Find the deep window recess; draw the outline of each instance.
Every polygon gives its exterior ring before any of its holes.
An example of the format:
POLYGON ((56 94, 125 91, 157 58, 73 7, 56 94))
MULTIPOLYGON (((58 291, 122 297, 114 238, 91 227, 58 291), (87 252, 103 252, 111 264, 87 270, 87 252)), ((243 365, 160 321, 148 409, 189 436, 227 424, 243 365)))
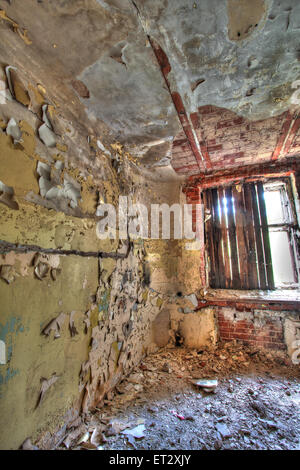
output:
POLYGON ((255 289, 272 290, 276 288, 298 287, 299 274, 295 236, 297 225, 296 217, 292 201, 288 194, 289 190, 287 182, 274 180, 268 183, 256 182, 205 190, 202 194, 205 208, 205 236, 207 252, 209 263, 209 283, 211 288, 255 289))

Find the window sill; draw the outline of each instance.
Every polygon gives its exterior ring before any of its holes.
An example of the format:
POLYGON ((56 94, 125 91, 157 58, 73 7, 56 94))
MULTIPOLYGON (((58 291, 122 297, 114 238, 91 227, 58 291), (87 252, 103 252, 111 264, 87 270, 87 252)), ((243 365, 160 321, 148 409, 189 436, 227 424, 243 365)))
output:
POLYGON ((198 299, 198 310, 210 306, 229 307, 233 307, 239 310, 250 310, 257 309, 281 311, 281 310, 296 311, 300 312, 300 289, 286 290, 281 289, 274 291, 248 291, 238 290, 216 289, 208 289, 204 297, 198 299))

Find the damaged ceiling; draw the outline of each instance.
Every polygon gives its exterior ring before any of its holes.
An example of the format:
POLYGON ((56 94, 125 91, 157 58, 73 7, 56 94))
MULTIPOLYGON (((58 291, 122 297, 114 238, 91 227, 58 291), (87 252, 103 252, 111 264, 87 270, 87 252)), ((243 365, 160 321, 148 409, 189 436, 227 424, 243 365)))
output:
POLYGON ((35 80, 55 95, 54 104, 75 120, 74 124, 110 140, 117 140, 136 158, 141 166, 159 174, 163 167, 173 167, 178 175, 184 176, 285 157, 299 153, 299 117, 290 99, 294 92, 293 83, 300 77, 299 4, 296 0, 204 0, 199 1, 169 0, 74 0, 70 1, 2 0, 0 6, 13 23, 2 17, 1 25, 2 41, 0 47, 3 66, 9 64, 21 71, 27 69, 25 79, 35 80), (29 73, 28 64, 33 65, 29 73))

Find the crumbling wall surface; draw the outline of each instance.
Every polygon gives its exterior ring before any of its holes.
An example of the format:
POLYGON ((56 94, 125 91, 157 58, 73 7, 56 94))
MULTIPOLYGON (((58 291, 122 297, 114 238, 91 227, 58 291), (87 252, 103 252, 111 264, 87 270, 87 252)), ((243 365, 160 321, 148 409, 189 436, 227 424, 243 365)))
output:
POLYGON ((182 313, 173 311, 172 318, 172 323, 173 329, 176 333, 178 340, 182 342, 186 347, 193 348, 199 348, 206 347, 210 348, 215 346, 217 342, 217 332, 215 315, 213 309, 204 309, 195 313, 182 313))
POLYGON ((116 238, 102 240, 97 237, 96 228, 99 218, 96 214, 98 204, 105 202, 117 206, 119 194, 133 196, 140 177, 133 178, 134 168, 130 154, 125 162, 123 147, 117 142, 103 144, 100 133, 85 131, 68 120, 63 110, 52 104, 47 91, 41 86, 26 80, 20 71, 3 69, 0 73, 2 105, 0 109, 0 328, 0 406, 1 426, 0 449, 17 449, 28 436, 43 448, 53 448, 79 414, 102 405, 105 397, 113 393, 113 387, 143 358, 152 342, 151 324, 164 302, 159 293, 149 289, 149 276, 144 245, 142 241, 116 238))
POLYGON ((27 437, 36 438, 45 431, 53 432, 62 423, 63 417, 78 401, 78 381, 81 365, 86 359, 91 334, 85 328, 85 312, 97 290, 98 266, 97 258, 83 258, 76 256, 46 256, 34 266, 35 253, 23 254, 11 252, 1 258, 1 281, 0 285, 1 307, 0 336, 5 345, 6 351, 5 363, 0 365, 1 421, 1 434, 0 445, 1 449, 18 448, 27 437), (41 266, 48 269, 48 273, 39 279, 41 266))
POLYGON ((299 312, 285 311, 280 311, 276 312, 267 310, 239 311, 233 308, 218 308, 217 311, 219 335, 220 339, 224 341, 237 340, 254 347, 280 351, 288 351, 290 358, 299 346, 295 342, 299 339, 299 321, 300 319, 299 312))
POLYGON ((196 311, 198 303, 197 296, 193 293, 185 296, 181 291, 174 295, 163 296, 163 307, 158 315, 152 323, 152 343, 151 348, 163 347, 170 343, 174 343, 177 347, 182 345, 192 348, 212 348, 216 345, 218 337, 217 332, 217 318, 214 308, 207 308, 196 311))
POLYGON ((159 295, 148 289, 144 282, 143 261, 143 248, 140 243, 133 245, 128 254, 123 252, 124 258, 48 254, 42 253, 18 253, 11 251, 1 256, 1 281, 0 285, 1 307, 0 340, 5 344, 5 359, 0 366, 1 420, 6 432, 1 435, 1 448, 16 448, 29 436, 34 440, 38 439, 43 448, 54 447, 62 431, 56 436, 58 428, 66 429, 78 414, 103 405, 104 398, 113 394, 114 386, 144 357, 151 342, 151 323, 162 307, 163 301, 159 295))

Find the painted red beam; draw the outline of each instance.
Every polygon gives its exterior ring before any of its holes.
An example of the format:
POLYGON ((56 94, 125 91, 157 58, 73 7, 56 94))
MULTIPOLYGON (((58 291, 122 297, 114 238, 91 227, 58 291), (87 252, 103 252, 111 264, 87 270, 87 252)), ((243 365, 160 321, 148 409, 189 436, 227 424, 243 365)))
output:
POLYGON ((284 154, 287 155, 298 131, 300 126, 300 115, 298 114, 299 115, 295 115, 294 121, 292 126, 290 129, 290 131, 285 143, 284 148, 284 154))
POLYGON ((274 160, 273 161, 278 159, 281 153, 289 135, 293 121, 293 115, 289 112, 291 111, 287 111, 285 117, 283 124, 278 141, 272 155, 271 160, 274 160))
POLYGON ((203 168, 212 169, 211 161, 207 152, 203 154, 200 146, 192 120, 188 116, 181 97, 177 91, 172 92, 168 78, 168 75, 172 69, 167 56, 159 44, 148 36, 149 42, 153 50, 156 57, 169 92, 176 110, 184 132, 190 145, 192 152, 200 170, 203 168))
POLYGON ((177 112, 182 125, 182 127, 189 142, 193 153, 195 158, 199 164, 199 168, 204 164, 207 169, 211 169, 212 167, 210 159, 206 151, 203 155, 202 150, 196 135, 195 129, 188 117, 181 97, 178 92, 172 92, 171 94, 173 102, 177 112))

